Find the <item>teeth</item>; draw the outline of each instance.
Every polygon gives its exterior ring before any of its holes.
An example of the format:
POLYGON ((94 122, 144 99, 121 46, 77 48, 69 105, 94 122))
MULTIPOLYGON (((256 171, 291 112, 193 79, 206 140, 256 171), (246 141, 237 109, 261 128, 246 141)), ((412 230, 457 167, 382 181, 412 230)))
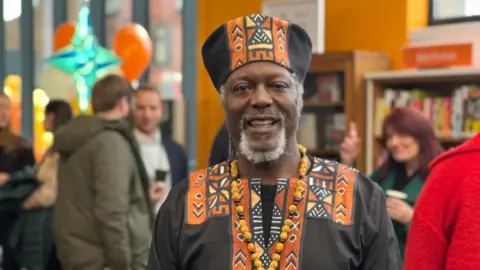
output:
POLYGON ((252 125, 260 126, 261 125, 271 125, 275 122, 272 120, 253 120, 249 123, 252 125))

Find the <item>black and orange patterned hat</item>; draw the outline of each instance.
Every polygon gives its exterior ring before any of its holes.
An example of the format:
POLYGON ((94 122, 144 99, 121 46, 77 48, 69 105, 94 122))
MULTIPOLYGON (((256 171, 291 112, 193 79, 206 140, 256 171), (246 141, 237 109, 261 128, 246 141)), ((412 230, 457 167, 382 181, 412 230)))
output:
POLYGON ((282 66, 288 69, 295 74, 303 82, 311 61, 312 47, 312 43, 310 38, 304 29, 293 23, 280 19, 260 14, 252 14, 229 21, 215 30, 207 39, 202 48, 203 61, 213 83, 218 91, 230 74, 234 71, 242 66, 252 62, 265 61, 272 62, 282 66))

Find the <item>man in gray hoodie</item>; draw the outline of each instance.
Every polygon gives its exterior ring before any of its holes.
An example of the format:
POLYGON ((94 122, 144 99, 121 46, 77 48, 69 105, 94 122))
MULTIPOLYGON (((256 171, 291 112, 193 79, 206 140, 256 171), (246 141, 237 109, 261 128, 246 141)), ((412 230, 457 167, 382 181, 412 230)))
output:
POLYGON ((104 269, 119 270, 131 270, 145 269, 149 250, 153 221, 151 206, 148 195, 148 181, 131 128, 126 119, 129 113, 133 90, 128 82, 116 75, 110 75, 98 81, 92 89, 92 106, 95 116, 79 116, 56 132, 53 147, 60 155, 58 179, 58 196, 54 211, 54 233, 58 256, 64 270, 100 270, 104 269))

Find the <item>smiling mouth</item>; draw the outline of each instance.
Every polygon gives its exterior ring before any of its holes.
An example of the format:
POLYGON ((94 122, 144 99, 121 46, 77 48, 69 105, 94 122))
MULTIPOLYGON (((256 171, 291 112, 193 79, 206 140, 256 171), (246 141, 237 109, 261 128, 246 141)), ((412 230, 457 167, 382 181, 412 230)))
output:
POLYGON ((278 122, 278 120, 270 119, 255 119, 247 122, 247 125, 253 127, 265 127, 272 126, 278 122))

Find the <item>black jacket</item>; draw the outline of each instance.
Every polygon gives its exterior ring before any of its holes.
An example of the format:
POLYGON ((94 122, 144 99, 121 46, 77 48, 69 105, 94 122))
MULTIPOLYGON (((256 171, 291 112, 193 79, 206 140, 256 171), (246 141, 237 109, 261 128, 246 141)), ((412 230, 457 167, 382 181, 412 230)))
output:
POLYGON ((228 160, 229 152, 229 134, 227 129, 226 128, 226 127, 224 123, 218 132, 212 146, 211 152, 209 160, 209 166, 211 166, 228 160))
POLYGON ((32 210, 25 210, 21 207, 26 198, 39 186, 39 181, 35 178, 33 169, 28 167, 16 173, 2 186, 0 186, 0 223, 7 222, 11 222, 8 218, 12 210, 18 213, 18 217, 15 221, 9 234, 8 241, 9 249, 11 249, 17 265, 19 269, 40 270, 51 270, 51 267, 48 266, 54 256, 54 244, 52 230, 52 208, 43 208, 32 210))

